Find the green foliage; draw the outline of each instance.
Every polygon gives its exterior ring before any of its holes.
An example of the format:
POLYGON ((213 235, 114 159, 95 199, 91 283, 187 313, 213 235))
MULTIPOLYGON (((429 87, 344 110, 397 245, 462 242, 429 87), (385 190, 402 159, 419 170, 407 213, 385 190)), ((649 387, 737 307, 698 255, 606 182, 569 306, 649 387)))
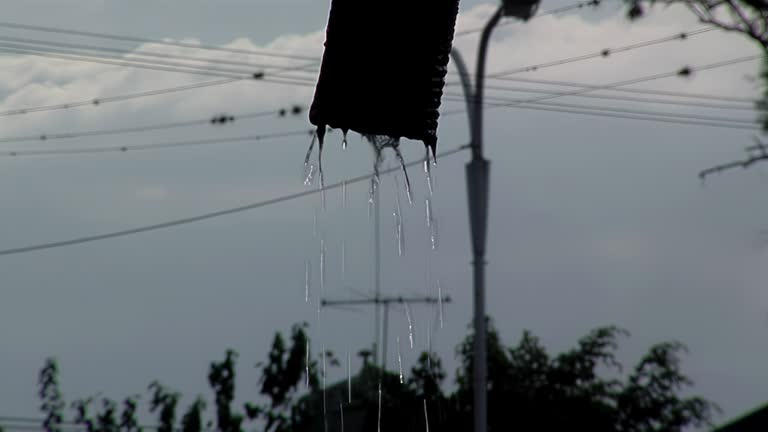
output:
MULTIPOLYGON (((616 356, 619 339, 629 336, 626 331, 613 326, 598 328, 579 339, 574 347, 556 355, 550 355, 534 335, 526 331, 516 346, 505 347, 492 322, 488 320, 488 374, 489 430, 493 432, 512 430, 586 430, 593 432, 675 432, 708 424, 715 405, 701 397, 681 397, 692 383, 681 370, 680 356, 685 350, 681 343, 667 342, 653 346, 625 376, 616 356)), ((381 412, 381 431, 423 431, 427 420, 432 429, 450 432, 471 430, 473 337, 470 333, 457 348, 460 365, 456 375, 457 389, 451 394, 444 393, 443 386, 446 376, 440 360, 434 353, 422 353, 405 383, 399 376, 367 363, 351 382, 353 404, 347 402, 349 388, 346 380, 323 389, 320 384, 317 361, 307 355, 307 323, 293 326, 288 344, 282 334, 275 335, 265 364, 261 365, 260 391, 267 403, 244 403, 244 415, 234 411, 237 352, 229 350, 222 361, 211 363, 208 378, 215 397, 217 430, 224 432, 242 432, 247 420, 266 432, 304 432, 340 429, 340 404, 348 420, 363 430, 378 430, 381 412), (308 392, 302 395, 307 367, 310 371, 308 392)), ((200 396, 192 403, 176 426, 176 411, 180 396, 155 381, 150 384, 149 411, 158 414, 158 432, 201 432, 211 429, 210 422, 204 426, 205 402, 200 396)), ((138 395, 124 400, 119 423, 115 402, 101 398, 100 411, 93 416, 88 413, 94 398, 74 401, 75 422, 90 432, 141 432, 136 418, 138 395)), ((60 425, 63 400, 58 392, 57 368, 54 361, 48 360, 40 374, 42 409, 52 419, 48 431, 60 425)), ((326 359, 333 359, 332 353, 325 353, 326 359)))
POLYGON ((120 430, 126 432, 142 432, 142 428, 139 426, 137 418, 137 404, 138 396, 133 397, 128 397, 123 400, 123 409, 120 422, 120 430))
POLYGON ((58 374, 58 365, 54 358, 48 358, 40 372, 38 381, 39 385, 39 396, 42 403, 40 408, 46 416, 43 425, 45 432, 61 432, 61 427, 63 420, 63 411, 65 404, 59 389, 58 374))
POLYGON ((227 350, 225 358, 222 362, 218 363, 215 362, 211 363, 208 379, 209 383, 215 394, 215 403, 217 415, 217 427, 220 432, 239 432, 243 420, 243 416, 239 414, 233 413, 231 406, 235 396, 235 363, 238 353, 232 350, 227 350))
POLYGON ((171 392, 157 381, 153 381, 148 388, 152 395, 150 402, 150 412, 154 413, 158 412, 158 432, 173 432, 176 414, 176 409, 180 395, 175 392, 171 392))
MULTIPOLYGON (((625 380, 618 379, 622 371, 615 355, 619 338, 629 336, 626 331, 616 327, 605 327, 594 330, 578 341, 577 346, 552 358, 532 334, 526 331, 517 346, 506 349, 502 346, 496 330, 489 321, 488 331, 489 373, 489 430, 574 430, 636 432, 668 431, 673 432, 708 424, 715 405, 699 397, 683 398, 679 394, 690 386, 691 380, 681 372, 679 354, 684 350, 680 343, 665 343, 653 346, 625 380)), ((446 426, 447 430, 466 430, 472 427, 469 423, 472 397, 472 353, 473 341, 470 335, 460 346, 458 351, 462 359, 461 369, 457 372, 459 388, 453 398, 453 416, 446 426)))
POLYGON ((203 423, 202 416, 207 404, 199 395, 198 397, 189 408, 182 418, 182 432, 201 432, 203 429, 203 423))

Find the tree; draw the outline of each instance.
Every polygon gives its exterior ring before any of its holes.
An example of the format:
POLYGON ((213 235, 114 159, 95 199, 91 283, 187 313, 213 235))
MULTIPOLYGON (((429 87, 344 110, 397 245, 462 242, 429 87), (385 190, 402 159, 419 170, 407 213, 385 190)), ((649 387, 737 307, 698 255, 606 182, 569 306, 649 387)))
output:
MULTIPOLYGON (((681 4, 685 6, 702 22, 719 28, 725 31, 740 34, 752 41, 761 49, 763 56, 763 62, 759 76, 763 87, 756 103, 756 107, 760 114, 760 121, 764 133, 768 133, 768 0, 625 0, 629 6, 627 13, 629 19, 634 20, 644 17, 647 6, 652 6, 658 3, 669 5, 674 4, 681 4)), ((709 175, 736 168, 748 169, 758 162, 768 162, 768 152, 765 144, 755 138, 757 142, 755 146, 748 147, 746 158, 718 165, 702 170, 698 176, 703 180, 709 175)))
MULTIPOLYGON (((536 337, 525 331, 517 347, 506 348, 502 346, 498 333, 489 320, 488 327, 489 409, 489 430, 574 430, 636 432, 668 431, 673 432, 709 424, 712 411, 717 408, 710 402, 698 397, 683 398, 678 394, 690 386, 691 380, 681 372, 679 354, 684 351, 683 345, 675 342, 666 342, 653 346, 625 380, 620 380, 622 369, 615 356, 619 337, 629 335, 625 330, 613 326, 598 328, 579 340, 575 347, 552 358, 536 337), (612 374, 603 377, 599 371, 612 374)), ((471 409, 472 383, 472 354, 473 338, 469 335, 459 347, 457 351, 462 361, 457 376, 458 389, 453 397, 454 417, 448 424, 449 430, 468 430, 467 414, 471 409)))
MULTIPOLYGON (((681 371, 679 355, 685 351, 683 344, 666 342, 655 345, 625 377, 615 356, 620 338, 629 336, 626 331, 612 326, 595 329, 579 340, 573 349, 551 356, 534 335, 526 331, 516 346, 505 347, 490 319, 488 323, 489 401, 489 430, 587 430, 597 432, 675 432, 707 424, 715 405, 701 398, 680 396, 692 383, 681 371)), ((345 381, 323 388, 318 375, 318 361, 308 356, 307 324, 292 326, 289 342, 277 332, 265 363, 256 365, 261 369, 260 390, 266 403, 244 403, 242 415, 234 405, 237 352, 228 349, 223 360, 211 363, 208 378, 215 400, 216 431, 238 432, 255 427, 266 432, 309 432, 340 429, 342 406, 348 430, 423 431, 427 422, 431 428, 450 432, 471 430, 472 388, 473 339, 470 333, 456 349, 461 364, 456 375, 457 389, 448 395, 442 389, 446 374, 438 357, 433 353, 422 353, 407 379, 367 363, 349 384, 345 381), (352 404, 347 401, 351 390, 352 404)), ((176 411, 181 395, 154 381, 148 386, 150 411, 157 414, 158 432, 199 432, 213 428, 211 422, 204 425, 206 403, 199 395, 177 424, 176 411)), ((95 398, 74 401, 75 421, 89 432, 137 432, 141 430, 135 418, 139 396, 124 399, 119 423, 116 403, 102 397, 99 411, 93 417, 88 410, 95 398)), ((40 374, 42 408, 47 414, 54 413, 52 427, 61 423, 63 400, 58 391, 58 367, 49 359, 40 374)), ((332 353, 323 354, 334 365, 332 353)))

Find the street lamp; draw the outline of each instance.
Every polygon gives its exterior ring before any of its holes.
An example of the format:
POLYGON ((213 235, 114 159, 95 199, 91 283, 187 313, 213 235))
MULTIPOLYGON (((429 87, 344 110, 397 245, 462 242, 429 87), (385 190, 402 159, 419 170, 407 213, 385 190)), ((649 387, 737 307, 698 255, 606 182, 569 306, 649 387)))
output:
POLYGON ((467 104, 467 113, 470 126, 472 159, 466 166, 469 214, 473 256, 474 336, 473 371, 473 416, 474 432, 487 432, 487 357, 485 295, 485 258, 487 230, 490 162, 483 156, 483 96, 487 48, 491 33, 502 17, 515 17, 526 21, 533 16, 539 4, 539 0, 504 0, 488 21, 481 34, 478 51, 474 89, 471 83, 467 69, 460 54, 455 47, 451 52, 451 56, 458 69, 467 104))

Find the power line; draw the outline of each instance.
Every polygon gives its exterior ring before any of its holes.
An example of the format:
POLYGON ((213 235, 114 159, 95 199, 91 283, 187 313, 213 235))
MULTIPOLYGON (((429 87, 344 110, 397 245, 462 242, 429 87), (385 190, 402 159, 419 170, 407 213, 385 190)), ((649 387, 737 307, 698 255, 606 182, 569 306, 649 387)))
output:
MULTIPOLYGON (((720 123, 669 118, 663 117, 646 116, 625 114, 606 112, 599 112, 584 110, 549 107, 543 107, 538 104, 526 104, 522 105, 498 104, 491 104, 485 105, 491 108, 510 108, 541 111, 575 114, 585 115, 598 117, 623 119, 656 122, 672 124, 700 126, 745 130, 758 130, 761 128, 757 125, 751 127, 747 125, 728 123, 720 123)), ((462 113, 465 111, 452 111, 445 114, 448 115, 462 113)))
MULTIPOLYGON (((125 55, 131 55, 199 62, 224 64, 249 67, 254 68, 280 68, 285 66, 283 65, 257 63, 229 60, 220 58, 204 57, 199 57, 176 54, 157 52, 153 52, 138 50, 122 49, 110 47, 80 44, 67 43, 55 41, 12 37, 0 35, 0 41, 30 45, 50 46, 60 48, 66 48, 75 49, 83 51, 96 51, 107 52, 125 55)), ((313 60, 312 65, 317 64, 313 60)))
POLYGON ((154 62, 142 61, 118 60, 109 60, 110 56, 103 55, 89 57, 71 53, 66 51, 49 49, 42 51, 35 50, 30 48, 16 48, 8 47, 13 44, 4 44, 0 43, 0 52, 30 55, 58 59, 96 63, 115 66, 136 68, 167 72, 175 72, 198 75, 220 77, 224 77, 241 80, 248 79, 262 79, 265 73, 261 71, 250 71, 228 70, 223 68, 207 67, 197 67, 193 65, 184 65, 176 63, 155 61, 154 62))
MULTIPOLYGON (((609 95, 584 94, 580 95, 574 95, 573 97, 634 102, 650 104, 656 104, 671 105, 713 109, 747 111, 755 111, 754 103, 750 104, 733 104, 698 102, 667 99, 645 98, 627 96, 609 95)), ((502 92, 532 93, 541 94, 556 94, 557 92, 550 89, 545 89, 526 87, 515 87, 503 86, 485 85, 486 90, 493 90, 502 92)))
POLYGON ((7 116, 21 115, 29 113, 40 112, 63 109, 67 109, 84 106, 99 106, 106 103, 111 103, 146 97, 155 96, 184 91, 208 87, 218 86, 243 81, 239 79, 222 79, 218 80, 166 88, 112 96, 100 97, 65 103, 33 107, 12 109, 4 111, 0 111, 0 117, 7 116))
MULTIPOLYGON (((601 0, 593 0, 589 1, 581 2, 539 13, 530 18, 535 19, 550 15, 557 14, 590 6, 596 7, 601 4, 601 0)), ((482 31, 484 27, 479 27, 472 29, 466 30, 455 33, 454 37, 460 37, 482 31)), ((506 21, 499 24, 499 26, 509 25, 512 21, 506 21)))
POLYGON ((265 111, 233 115, 222 114, 203 119, 178 122, 164 123, 124 128, 107 129, 84 131, 57 133, 42 133, 42 134, 0 138, 0 143, 26 142, 33 141, 43 141, 74 138, 135 133, 176 128, 205 125, 217 125, 230 124, 237 120, 251 119, 264 117, 274 115, 284 117, 289 113, 293 115, 298 115, 303 111, 303 107, 296 105, 289 110, 284 108, 278 110, 274 109, 265 111))
POLYGON ((489 107, 494 108, 516 106, 521 104, 532 103, 567 96, 573 96, 594 91, 612 88, 677 76, 690 76, 693 72, 714 69, 755 60, 762 58, 758 55, 753 55, 717 62, 695 67, 689 66, 683 68, 677 71, 657 74, 626 80, 619 81, 603 85, 594 86, 571 91, 554 94, 526 100, 518 101, 508 104, 499 104, 489 107))
MULTIPOLYGON (((539 105, 545 106, 602 111, 616 112, 641 115, 649 115, 705 121, 710 121, 724 123, 736 123, 746 125, 757 125, 755 119, 744 119, 725 117, 681 113, 650 110, 641 110, 617 107, 607 107, 581 104, 563 103, 558 103, 529 101, 522 99, 514 99, 495 97, 488 97, 487 99, 498 103, 488 103, 489 107, 500 104, 513 104, 517 103, 524 104, 528 104, 533 103, 539 105)), ((454 97, 454 101, 464 101, 461 94, 449 94, 447 95, 454 97)))
MULTIPOLYGON (((328 185, 321 189, 311 189, 242 206, 181 219, 172 220, 167 222, 97 235, 87 236, 61 241, 45 243, 9 249, 0 250, 0 256, 19 254, 42 250, 69 246, 121 237, 193 223, 225 216, 289 201, 334 189, 339 188, 371 179, 375 174, 367 174, 328 185)), ((469 148, 468 144, 457 148, 440 153, 440 157, 447 157, 460 152, 469 148)), ((400 167, 381 170, 378 174, 386 174, 400 170, 400 167)), ((405 164, 409 167, 422 164, 423 159, 405 164)))
POLYGON ((535 71, 549 67, 557 66, 601 57, 605 58, 617 53, 624 52, 677 40, 684 41, 691 37, 712 31, 719 28, 715 26, 712 26, 660 38, 633 44, 611 49, 606 48, 596 52, 552 61, 493 73, 486 75, 490 78, 495 78, 499 79, 512 74, 535 71))
POLYGON ((150 151, 164 149, 209 145, 214 145, 253 141, 259 141, 296 136, 304 136, 314 134, 314 130, 305 129, 305 130, 274 133, 270 134, 255 135, 225 138, 219 138, 171 142, 155 144, 126 145, 122 146, 87 147, 71 148, 39 149, 14 150, 10 151, 0 152, 0 157, 48 156, 78 155, 117 152, 124 153, 130 151, 150 151))
MULTIPOLYGON (((751 120, 659 111, 641 110, 562 103, 541 103, 541 101, 562 97, 577 96, 594 91, 611 89, 615 87, 666 78, 680 75, 681 70, 678 71, 651 75, 604 85, 591 86, 574 91, 558 92, 545 92, 546 96, 536 98, 512 100, 513 99, 496 98, 504 103, 484 103, 488 108, 518 107, 524 104, 526 109, 534 109, 538 110, 637 120, 662 122, 667 123, 689 125, 717 127, 736 129, 754 130, 758 128, 757 123, 751 120), (594 111, 606 111, 601 113, 594 111)), ((690 73, 694 70, 708 70, 754 60, 760 56, 748 56, 686 69, 690 73)), ((446 94, 446 100, 462 102, 466 99, 451 99, 451 96, 462 96, 454 94, 446 94)), ((442 113, 446 115, 465 113, 464 109, 442 113)))
MULTIPOLYGON (((538 79, 522 78, 505 77, 503 78, 490 78, 508 81, 512 81, 522 83, 538 84, 568 87, 593 88, 612 92, 616 92, 653 95, 697 99, 744 103, 754 104, 757 100, 750 98, 696 93, 669 91, 649 89, 623 88, 619 88, 601 89, 599 85, 568 81, 538 79)), ((495 86, 486 86, 486 88, 492 89, 495 86)), ((460 83, 450 83, 448 85, 457 85, 460 83)))
POLYGON ((223 47, 201 44, 197 44, 173 41, 152 39, 139 37, 95 32, 83 31, 53 27, 23 24, 4 22, 0 22, 0 27, 60 34, 67 34, 71 35, 113 40, 125 41, 145 44, 149 43, 159 45, 214 51, 220 51, 232 53, 281 58, 303 60, 317 60, 313 57, 293 54, 288 54, 269 51, 223 47))

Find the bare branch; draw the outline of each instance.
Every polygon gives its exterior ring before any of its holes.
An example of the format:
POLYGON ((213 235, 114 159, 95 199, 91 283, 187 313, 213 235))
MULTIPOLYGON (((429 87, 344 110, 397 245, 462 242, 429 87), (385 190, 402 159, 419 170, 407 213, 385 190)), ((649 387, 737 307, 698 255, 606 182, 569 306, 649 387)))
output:
POLYGON ((699 173, 699 177, 702 181, 709 175, 718 173, 735 168, 741 168, 746 169, 756 163, 763 161, 768 161, 768 154, 758 154, 760 155, 752 156, 743 160, 735 161, 715 166, 704 170, 699 173))

